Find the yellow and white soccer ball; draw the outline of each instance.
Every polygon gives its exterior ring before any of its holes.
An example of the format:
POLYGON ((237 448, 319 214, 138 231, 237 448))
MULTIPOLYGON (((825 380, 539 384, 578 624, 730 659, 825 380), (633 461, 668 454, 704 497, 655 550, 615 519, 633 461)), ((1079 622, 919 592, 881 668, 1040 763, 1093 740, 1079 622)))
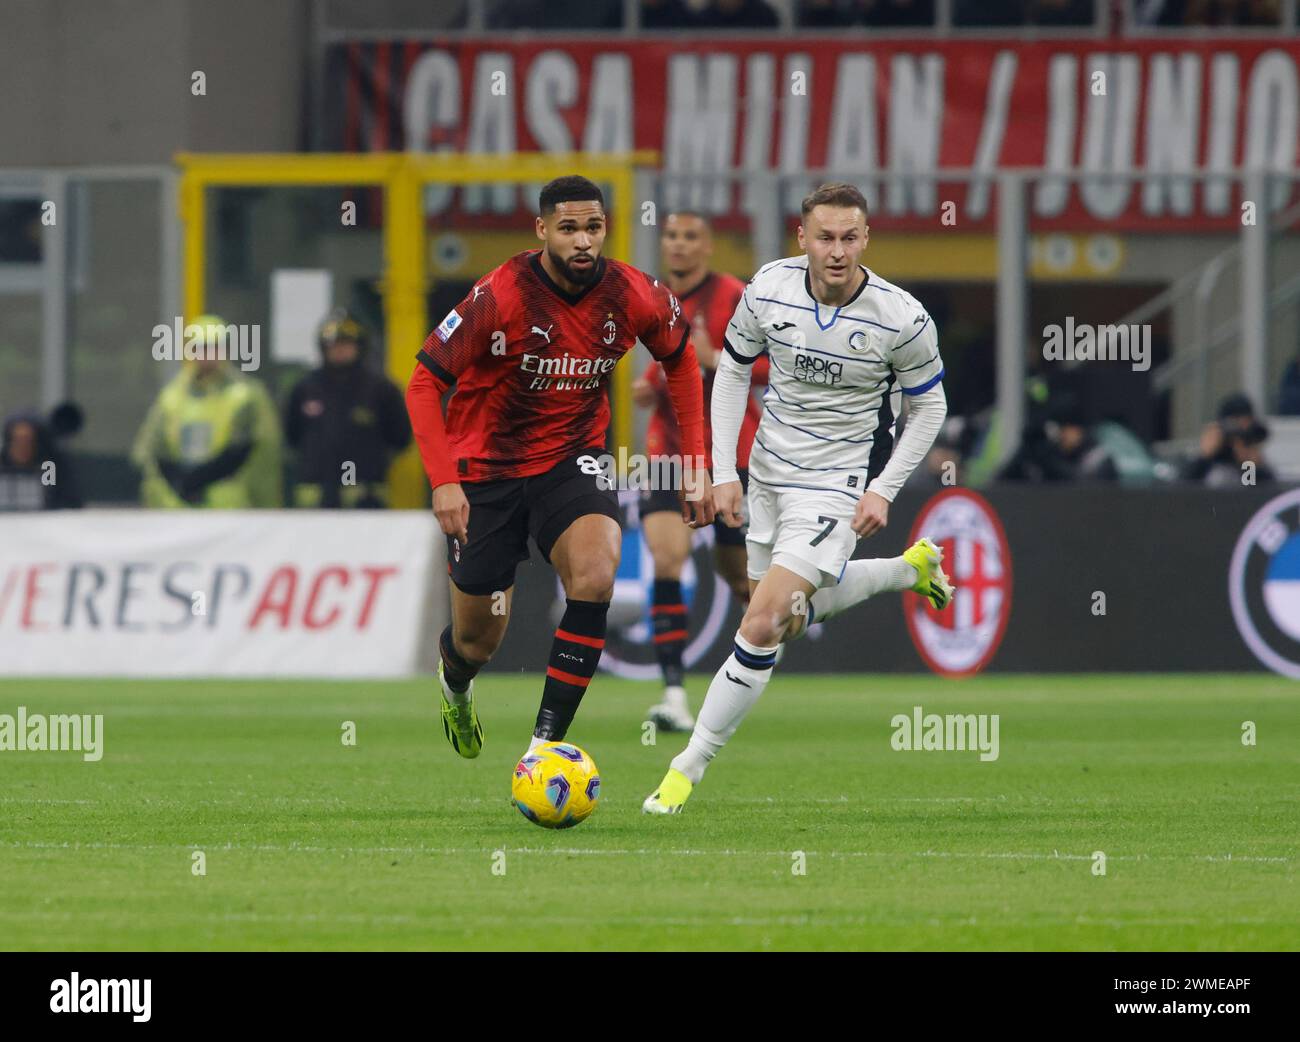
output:
POLYGON ((550 742, 537 747, 525 755, 515 767, 512 783, 512 799, 519 811, 532 822, 546 828, 559 829, 573 827, 589 817, 597 806, 601 781, 595 763, 587 753, 575 745, 564 742, 550 742))

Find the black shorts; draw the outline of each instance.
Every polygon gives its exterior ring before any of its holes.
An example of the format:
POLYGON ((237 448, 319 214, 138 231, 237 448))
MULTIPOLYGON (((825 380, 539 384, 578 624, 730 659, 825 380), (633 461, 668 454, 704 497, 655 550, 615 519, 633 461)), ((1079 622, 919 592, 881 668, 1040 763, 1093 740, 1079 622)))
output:
MULTIPOLYGON (((640 500, 639 511, 642 516, 657 512, 672 512, 680 515, 681 505, 676 491, 667 489, 642 492, 640 500)), ((720 517, 713 522, 716 546, 745 546, 747 524, 743 524, 735 529, 729 526, 720 517)), ((748 472, 746 468, 738 468, 738 472, 744 491, 748 486, 748 472)))
POLYGON ((604 473, 590 462, 605 453, 605 448, 594 448, 571 456, 544 473, 528 477, 461 483, 470 506, 467 544, 462 546, 456 537, 447 536, 449 575, 458 588, 469 595, 487 595, 513 587, 516 565, 529 559, 528 540, 530 535, 549 564, 553 544, 576 519, 586 514, 602 514, 620 521, 617 491, 608 487, 604 473))

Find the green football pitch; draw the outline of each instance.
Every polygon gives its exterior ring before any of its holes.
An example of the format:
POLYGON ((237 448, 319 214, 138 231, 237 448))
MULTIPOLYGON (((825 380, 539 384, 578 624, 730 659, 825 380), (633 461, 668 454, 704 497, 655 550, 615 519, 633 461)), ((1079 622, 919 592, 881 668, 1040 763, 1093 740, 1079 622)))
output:
MULTIPOLYGON (((444 741, 430 682, 0 681, 0 714, 104 714, 104 758, 92 764, 74 753, 0 751, 0 947, 7 949, 1207 949, 1300 949, 1300 694, 1294 683, 1268 676, 986 676, 956 684, 929 677, 779 675, 679 817, 646 818, 639 807, 684 741, 678 734, 647 741, 640 722, 657 689, 599 676, 569 737, 593 754, 604 780, 599 810, 580 828, 550 833, 527 822, 507 800, 512 766, 526 745, 539 687, 536 677, 484 675, 477 689, 487 745, 480 760, 461 761, 444 741), (921 705, 926 713, 998 714, 999 758, 983 763, 974 751, 895 751, 891 719, 921 705), (345 721, 355 723, 356 745, 342 742, 345 721), (1242 743, 1245 722, 1254 723, 1255 745, 1242 743)), ((707 678, 691 678, 696 706, 707 678)))

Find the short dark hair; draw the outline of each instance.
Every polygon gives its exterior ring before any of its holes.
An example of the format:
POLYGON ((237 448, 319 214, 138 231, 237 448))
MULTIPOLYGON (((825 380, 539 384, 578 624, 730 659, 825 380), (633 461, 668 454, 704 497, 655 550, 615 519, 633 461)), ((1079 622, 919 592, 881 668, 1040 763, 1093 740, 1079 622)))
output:
POLYGON ((712 222, 709 216, 699 210, 688 208, 675 208, 669 210, 665 217, 665 221, 671 217, 685 217, 698 219, 704 224, 707 229, 712 230, 712 222))
POLYGON ((806 218, 816 206, 825 205, 840 207, 856 207, 861 210, 865 218, 869 216, 867 202, 861 191, 854 185, 844 182, 825 183, 803 199, 801 206, 801 215, 806 218))
POLYGON ((594 200, 600 203, 603 210, 605 204, 603 194, 598 186, 587 178, 580 175, 566 175, 554 179, 543 186, 539 195, 539 213, 544 216, 554 212, 556 205, 563 202, 584 201, 594 200))

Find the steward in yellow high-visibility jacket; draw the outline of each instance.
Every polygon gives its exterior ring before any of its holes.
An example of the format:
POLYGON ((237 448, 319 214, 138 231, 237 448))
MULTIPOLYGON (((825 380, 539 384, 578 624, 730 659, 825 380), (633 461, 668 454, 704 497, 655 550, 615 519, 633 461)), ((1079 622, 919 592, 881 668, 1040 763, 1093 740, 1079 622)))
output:
MULTIPOLYGON (((177 376, 162 389, 149 412, 135 442, 131 458, 143 470, 142 499, 145 506, 157 508, 270 508, 282 506, 281 441, 276 408, 262 383, 243 374, 235 364, 222 358, 187 358, 177 376)), ((219 319, 205 315, 194 323, 212 330, 225 324, 219 319)))

